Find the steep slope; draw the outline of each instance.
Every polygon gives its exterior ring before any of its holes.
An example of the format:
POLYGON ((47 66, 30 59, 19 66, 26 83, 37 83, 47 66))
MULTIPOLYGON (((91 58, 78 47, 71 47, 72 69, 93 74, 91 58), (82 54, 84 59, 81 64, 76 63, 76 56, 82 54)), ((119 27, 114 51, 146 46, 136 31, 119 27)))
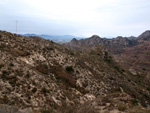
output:
MULTIPOLYGON (((149 90, 149 85, 150 77, 149 72, 150 72, 149 68, 150 64, 149 59, 149 49, 150 41, 149 43, 150 32, 148 31, 146 31, 139 36, 140 37, 134 38, 130 37, 131 39, 120 37, 118 37, 114 39, 105 39, 98 37, 100 36, 95 35, 87 39, 80 40, 76 40, 76 43, 73 42, 73 40, 69 43, 66 44, 66 46, 79 50, 81 50, 83 49, 84 51, 96 45, 102 45, 106 47, 107 49, 111 54, 115 60, 115 61, 119 63, 121 67, 122 67, 126 70, 129 70, 129 72, 138 77, 134 78, 131 78, 132 81, 134 81, 139 84, 144 84, 142 85, 146 88, 145 89, 149 90)), ((139 93, 141 93, 140 90, 139 93)), ((109 60, 108 61, 109 63, 109 60)))
MULTIPOLYGON (((56 113, 60 106, 67 105, 79 105, 83 104, 88 101, 93 101, 111 94, 118 93, 122 99, 122 93, 130 98, 126 100, 127 105, 129 103, 133 104, 134 99, 138 103, 146 106, 150 104, 149 93, 147 89, 149 84, 148 80, 144 85, 142 81, 140 85, 137 82, 140 78, 123 69, 116 63, 103 46, 93 46, 91 49, 83 51, 72 51, 63 46, 41 38, 39 37, 25 37, 10 33, 2 31, 0 31, 0 90, 0 104, 14 105, 23 108, 42 109, 40 108, 53 109, 56 113)), ((116 110, 116 105, 112 107, 116 110)), ((98 105, 100 107, 99 103, 98 105)))

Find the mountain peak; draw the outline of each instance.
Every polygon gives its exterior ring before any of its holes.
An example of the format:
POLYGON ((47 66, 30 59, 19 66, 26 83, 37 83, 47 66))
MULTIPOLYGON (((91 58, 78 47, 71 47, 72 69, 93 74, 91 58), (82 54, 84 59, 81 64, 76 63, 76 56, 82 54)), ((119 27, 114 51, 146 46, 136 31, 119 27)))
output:
POLYGON ((73 42, 77 42, 77 40, 78 39, 74 38, 70 41, 73 42))
POLYGON ((101 38, 97 35, 93 35, 93 36, 90 37, 92 38, 101 38))
POLYGON ((138 36, 138 39, 143 40, 150 40, 150 30, 146 30, 146 31, 142 33, 142 34, 138 36))
POLYGON ((150 30, 146 30, 146 31, 142 33, 143 34, 141 35, 148 36, 150 35, 150 30))

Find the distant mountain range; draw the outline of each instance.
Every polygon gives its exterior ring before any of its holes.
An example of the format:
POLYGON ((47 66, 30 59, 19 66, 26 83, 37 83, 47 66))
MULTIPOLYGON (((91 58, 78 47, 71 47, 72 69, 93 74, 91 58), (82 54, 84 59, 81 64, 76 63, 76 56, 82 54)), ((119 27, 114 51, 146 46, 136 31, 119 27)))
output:
POLYGON ((20 34, 18 35, 25 36, 37 36, 41 37, 45 39, 51 40, 57 43, 65 43, 70 41, 74 38, 79 39, 77 40, 82 39, 86 37, 78 37, 70 35, 54 35, 40 34, 41 35, 35 34, 20 34))

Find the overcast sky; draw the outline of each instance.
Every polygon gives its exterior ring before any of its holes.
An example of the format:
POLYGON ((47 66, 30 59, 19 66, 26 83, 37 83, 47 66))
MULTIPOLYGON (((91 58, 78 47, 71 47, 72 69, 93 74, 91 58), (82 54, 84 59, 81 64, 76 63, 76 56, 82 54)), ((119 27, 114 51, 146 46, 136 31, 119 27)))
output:
POLYGON ((103 37, 112 36, 112 37, 119 36, 130 36, 132 35, 137 36, 146 30, 150 30, 150 0, 0 0, 0 30, 5 30, 11 32, 16 32, 16 19, 18 22, 18 33, 24 33, 22 34, 29 33, 42 34, 69 35, 89 37, 90 36, 96 34, 103 37))

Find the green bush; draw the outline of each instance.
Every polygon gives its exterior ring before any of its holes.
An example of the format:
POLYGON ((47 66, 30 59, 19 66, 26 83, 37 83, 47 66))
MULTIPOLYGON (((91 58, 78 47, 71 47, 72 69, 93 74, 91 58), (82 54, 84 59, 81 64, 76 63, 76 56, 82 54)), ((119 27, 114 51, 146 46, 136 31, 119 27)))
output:
POLYGON ((0 47, 0 49, 3 49, 4 48, 1 44, 0 47))
POLYGON ((135 97, 132 101, 132 104, 137 105, 138 103, 138 101, 135 97))
POLYGON ((111 63, 111 60, 107 58, 104 58, 104 61, 108 63, 111 63))

